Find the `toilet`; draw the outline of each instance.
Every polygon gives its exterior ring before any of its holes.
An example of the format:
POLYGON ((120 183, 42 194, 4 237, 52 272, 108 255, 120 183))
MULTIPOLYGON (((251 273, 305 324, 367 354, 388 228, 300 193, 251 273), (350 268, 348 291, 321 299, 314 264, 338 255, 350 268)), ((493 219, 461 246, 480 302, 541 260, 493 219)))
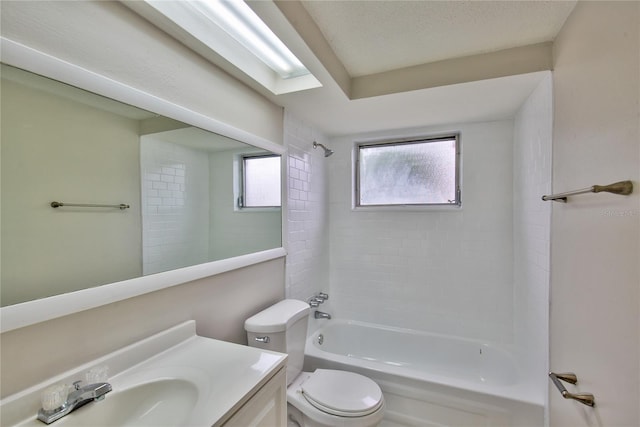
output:
POLYGON ((384 399, 379 386, 372 380, 360 374, 345 371, 320 369, 313 372, 302 372, 307 329, 307 323, 310 310, 309 304, 298 300, 286 299, 256 314, 245 321, 249 346, 288 354, 286 371, 288 414, 290 420, 302 427, 372 427, 378 425, 382 419, 384 412, 384 399))

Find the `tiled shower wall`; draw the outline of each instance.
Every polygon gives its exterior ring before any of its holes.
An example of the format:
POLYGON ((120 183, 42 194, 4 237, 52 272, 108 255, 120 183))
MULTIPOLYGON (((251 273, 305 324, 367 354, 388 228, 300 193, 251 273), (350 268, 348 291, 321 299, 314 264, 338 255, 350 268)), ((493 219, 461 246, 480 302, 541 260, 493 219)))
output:
MULTIPOLYGON (((520 110, 517 120, 453 125, 333 138, 327 143, 336 153, 327 159, 311 146, 313 139, 322 143, 325 138, 290 113, 285 114, 285 140, 288 147, 288 232, 287 297, 304 299, 318 290, 330 290, 330 311, 335 316, 387 325, 500 342, 514 343, 527 355, 526 363, 537 376, 547 363, 548 276, 548 243, 548 204, 539 203, 540 196, 550 188, 551 106, 550 80, 546 78, 520 110), (463 209, 448 211, 352 211, 352 149, 354 141, 436 134, 448 131, 461 131, 463 174, 463 209), (331 219, 329 225, 327 203, 331 219)), ((543 393, 544 385, 536 384, 537 393, 543 393)))
POLYGON ((386 325, 500 342, 511 342, 513 330, 513 229, 512 225, 513 121, 506 121, 453 125, 335 138, 330 142, 335 154, 328 159, 330 190, 330 232, 331 292, 334 314, 339 317, 386 325), (452 131, 460 132, 462 155, 462 209, 408 211, 352 210, 352 149, 354 141, 440 134, 452 131))
POLYGON ((326 166, 332 159, 324 157, 321 149, 313 149, 312 144, 314 140, 320 143, 326 143, 325 136, 314 130, 312 126, 300 120, 289 112, 285 112, 284 123, 285 132, 284 141, 288 149, 287 166, 287 206, 285 226, 287 238, 286 285, 286 297, 305 300, 315 292, 328 290, 329 271, 328 258, 328 210, 326 166))
POLYGON ((150 135, 141 137, 142 202, 143 230, 143 274, 149 274, 201 263, 208 261, 209 251, 209 220, 208 216, 209 194, 209 161, 206 153, 157 139, 150 135))
POLYGON ((529 368, 524 371, 531 376, 528 382, 533 386, 531 393, 544 403, 546 399, 548 363, 550 252, 550 235, 551 203, 540 200, 542 195, 551 193, 552 107, 552 81, 550 72, 534 91, 520 109, 515 119, 514 130, 514 306, 515 313, 514 336, 516 347, 521 353, 519 357, 523 364, 529 368))

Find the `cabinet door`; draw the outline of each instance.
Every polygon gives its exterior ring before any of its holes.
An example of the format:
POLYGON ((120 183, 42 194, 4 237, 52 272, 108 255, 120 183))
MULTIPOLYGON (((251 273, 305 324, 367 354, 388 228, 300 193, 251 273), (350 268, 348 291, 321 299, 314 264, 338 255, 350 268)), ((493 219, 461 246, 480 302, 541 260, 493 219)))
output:
POLYGON ((223 425, 226 427, 286 427, 286 394, 285 369, 282 369, 266 384, 244 405, 223 425))

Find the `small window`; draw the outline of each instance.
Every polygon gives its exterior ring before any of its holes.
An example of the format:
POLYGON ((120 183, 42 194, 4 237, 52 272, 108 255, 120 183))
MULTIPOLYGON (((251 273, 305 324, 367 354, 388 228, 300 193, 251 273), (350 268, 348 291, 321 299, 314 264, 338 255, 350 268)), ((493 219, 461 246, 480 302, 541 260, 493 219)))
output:
POLYGON ((418 139, 407 141, 392 141, 380 143, 357 144, 356 173, 356 207, 412 205, 420 206, 443 205, 460 206, 459 163, 459 151, 458 135, 451 135, 443 137, 418 139))
POLYGON ((242 193, 239 198, 238 203, 239 207, 244 208, 256 208, 281 207, 281 158, 277 155, 246 155, 242 157, 242 193))

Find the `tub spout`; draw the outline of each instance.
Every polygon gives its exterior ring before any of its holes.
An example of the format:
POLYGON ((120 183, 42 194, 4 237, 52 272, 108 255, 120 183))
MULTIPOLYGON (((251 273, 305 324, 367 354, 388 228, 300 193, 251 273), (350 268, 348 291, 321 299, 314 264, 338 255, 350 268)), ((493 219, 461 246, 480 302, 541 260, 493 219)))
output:
POLYGON ((328 313, 323 312, 319 311, 316 310, 314 313, 314 318, 317 319, 331 319, 331 315, 328 313))

